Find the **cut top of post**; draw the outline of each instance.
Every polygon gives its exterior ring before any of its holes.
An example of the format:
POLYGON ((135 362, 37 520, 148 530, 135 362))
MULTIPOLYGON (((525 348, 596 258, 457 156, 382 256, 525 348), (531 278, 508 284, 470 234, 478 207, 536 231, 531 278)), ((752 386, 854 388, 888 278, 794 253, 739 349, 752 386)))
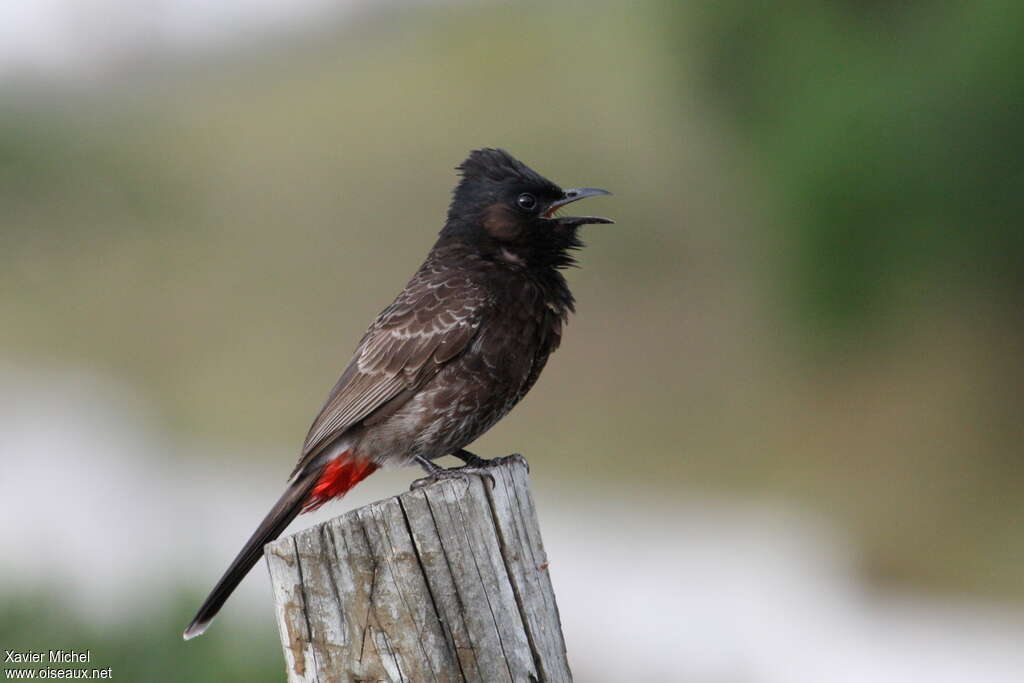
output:
POLYGON ((565 681, 571 681, 556 603, 524 460, 508 460, 493 468, 494 486, 479 476, 445 480, 360 508, 265 546, 273 589, 289 681, 565 681))

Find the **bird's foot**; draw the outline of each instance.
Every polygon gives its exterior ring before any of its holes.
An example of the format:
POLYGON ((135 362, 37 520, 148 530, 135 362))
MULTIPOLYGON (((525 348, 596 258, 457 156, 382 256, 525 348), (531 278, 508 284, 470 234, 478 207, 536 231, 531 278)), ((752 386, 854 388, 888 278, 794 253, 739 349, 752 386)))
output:
POLYGON ((410 486, 410 490, 414 490, 442 480, 452 480, 456 479, 468 482, 471 476, 479 476, 488 481, 492 489, 495 484, 494 476, 485 468, 481 468, 465 466, 451 468, 438 468, 438 471, 430 473, 428 476, 414 480, 410 486))
MULTIPOLYGON (((437 481, 444 480, 459 479, 468 482, 470 476, 476 475, 488 480, 492 489, 495 483, 493 475, 489 472, 487 466, 480 467, 475 463, 453 468, 443 468, 424 458, 418 456, 414 458, 429 475, 413 481, 410 486, 410 490, 421 488, 437 481)), ((482 463, 489 463, 490 461, 479 459, 482 463)))
POLYGON ((496 484, 493 474, 489 470, 510 463, 520 463, 529 471, 529 465, 525 457, 518 453, 489 459, 482 458, 468 451, 463 449, 451 454, 467 463, 462 466, 450 468, 443 468, 422 457, 414 458, 429 475, 415 480, 410 484, 410 490, 414 490, 444 479, 459 479, 468 482, 469 476, 479 476, 489 481, 491 488, 496 484))
POLYGON ((481 459, 484 464, 478 466, 485 468, 493 468, 503 466, 510 463, 517 463, 523 465, 529 473, 530 468, 529 464, 525 457, 517 453, 504 456, 500 456, 489 459, 481 459))
POLYGON ((522 455, 517 453, 506 456, 497 457, 489 459, 482 458, 464 449, 461 449, 452 455, 464 461, 467 467, 483 469, 501 466, 511 462, 519 463, 526 467, 527 471, 530 469, 528 461, 522 455))

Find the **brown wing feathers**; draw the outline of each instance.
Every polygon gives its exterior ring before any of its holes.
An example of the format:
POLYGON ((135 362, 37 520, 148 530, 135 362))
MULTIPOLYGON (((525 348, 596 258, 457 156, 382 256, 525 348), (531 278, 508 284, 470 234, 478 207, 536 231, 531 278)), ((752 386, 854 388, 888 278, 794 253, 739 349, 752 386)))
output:
POLYGON ((364 337, 355 354, 308 433, 301 459, 294 473, 299 472, 342 434, 386 405, 388 412, 393 412, 406 400, 447 362, 463 351, 478 329, 487 300, 479 290, 465 286, 455 289, 444 284, 429 286, 429 282, 416 282, 428 278, 418 275, 395 302, 381 314, 364 337))

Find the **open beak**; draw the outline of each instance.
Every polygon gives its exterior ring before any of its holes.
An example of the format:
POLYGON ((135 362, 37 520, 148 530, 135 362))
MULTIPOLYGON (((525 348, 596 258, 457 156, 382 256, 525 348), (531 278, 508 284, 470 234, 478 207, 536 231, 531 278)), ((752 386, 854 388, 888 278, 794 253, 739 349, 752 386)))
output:
POLYGON ((596 188, 572 188, 564 191, 563 198, 552 202, 544 212, 543 217, 557 222, 562 225, 607 224, 611 224, 615 222, 606 218, 591 216, 554 216, 555 212, 563 206, 587 197, 612 194, 608 191, 596 188))

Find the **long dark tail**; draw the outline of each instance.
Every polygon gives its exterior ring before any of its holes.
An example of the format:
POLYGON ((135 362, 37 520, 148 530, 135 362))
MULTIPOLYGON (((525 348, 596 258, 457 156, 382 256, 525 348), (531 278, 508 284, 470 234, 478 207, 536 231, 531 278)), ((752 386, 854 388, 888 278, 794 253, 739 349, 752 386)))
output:
POLYGON ((264 545, 277 538, 298 514, 318 508, 329 500, 340 497, 378 468, 372 461, 358 457, 350 449, 343 452, 326 464, 299 476, 292 482, 246 543, 200 608, 193 620, 185 630, 183 636, 187 640, 202 634, 228 598, 260 558, 264 545))
POLYGON ((266 516, 235 558, 199 609, 196 615, 183 634, 184 639, 189 640, 203 633, 231 594, 258 561, 263 551, 264 545, 277 538, 302 510, 305 503, 319 476, 319 472, 313 472, 294 481, 284 493, 266 516))

